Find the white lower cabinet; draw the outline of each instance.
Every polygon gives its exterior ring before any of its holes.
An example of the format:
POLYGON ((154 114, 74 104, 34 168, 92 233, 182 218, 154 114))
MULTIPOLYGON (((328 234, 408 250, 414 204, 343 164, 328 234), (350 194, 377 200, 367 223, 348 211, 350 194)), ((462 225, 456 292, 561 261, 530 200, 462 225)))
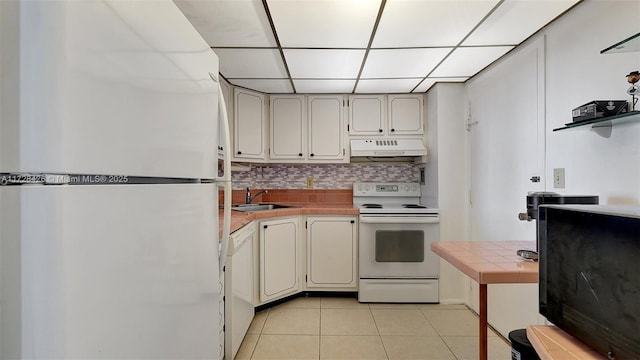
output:
POLYGON ((357 272, 357 225, 356 218, 351 216, 330 217, 310 216, 307 219, 307 280, 306 284, 307 288, 329 288, 338 289, 347 288, 351 290, 356 288, 358 279, 357 272))
POLYGON ((259 222, 259 239, 260 293, 259 298, 262 303, 301 291, 300 270, 300 264, 301 242, 298 235, 299 231, 299 222, 298 217, 293 217, 259 222))

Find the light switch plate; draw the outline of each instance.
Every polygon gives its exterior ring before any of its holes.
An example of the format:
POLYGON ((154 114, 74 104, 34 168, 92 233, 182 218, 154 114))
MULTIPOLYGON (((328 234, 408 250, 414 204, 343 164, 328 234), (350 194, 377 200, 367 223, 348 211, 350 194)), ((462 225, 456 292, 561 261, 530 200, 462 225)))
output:
POLYGON ((554 184, 554 188, 565 188, 565 169, 563 168, 554 168, 553 170, 554 184))

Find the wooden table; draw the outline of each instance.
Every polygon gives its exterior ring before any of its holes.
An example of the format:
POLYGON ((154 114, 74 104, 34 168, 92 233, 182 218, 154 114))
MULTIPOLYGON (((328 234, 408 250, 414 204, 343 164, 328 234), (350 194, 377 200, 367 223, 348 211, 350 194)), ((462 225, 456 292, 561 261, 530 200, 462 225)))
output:
POLYGON ((535 250, 535 242, 509 241, 492 241, 490 242, 440 242, 432 243, 431 247, 432 251, 454 266, 479 284, 479 320, 480 339, 479 360, 487 360, 488 349, 487 344, 487 284, 526 283, 538 283, 538 263, 526 261, 515 254, 519 249, 535 250))

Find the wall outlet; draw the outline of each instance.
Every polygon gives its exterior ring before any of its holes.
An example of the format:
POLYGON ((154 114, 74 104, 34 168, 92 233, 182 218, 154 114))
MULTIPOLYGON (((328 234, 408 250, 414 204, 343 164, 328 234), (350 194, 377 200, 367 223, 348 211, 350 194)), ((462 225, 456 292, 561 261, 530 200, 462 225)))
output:
POLYGON ((306 187, 309 188, 313 188, 314 186, 314 181, 313 177, 307 177, 306 180, 306 187))
POLYGON ((565 188, 565 169, 563 168, 554 168, 553 170, 554 184, 554 188, 565 188))

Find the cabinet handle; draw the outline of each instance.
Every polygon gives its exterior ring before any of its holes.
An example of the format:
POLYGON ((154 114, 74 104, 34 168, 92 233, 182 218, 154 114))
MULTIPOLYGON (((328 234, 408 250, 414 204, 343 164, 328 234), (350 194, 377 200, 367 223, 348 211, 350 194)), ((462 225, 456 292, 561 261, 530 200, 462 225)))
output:
POLYGON ((391 132, 395 132, 395 129, 393 128, 392 127, 391 132))
POLYGON ((310 156, 313 157, 314 155, 314 153, 311 153, 310 156))
POLYGON ((350 222, 351 224, 355 224, 355 220, 351 220, 350 222))
POLYGON ((381 129, 377 130, 381 133, 383 132, 383 129, 381 129))
POLYGON ((268 225, 264 225, 263 228, 266 229, 268 228, 268 225))
POLYGON ((301 157, 304 155, 301 153, 297 154, 301 157))
POLYGON ((242 154, 242 152, 240 151, 238 151, 237 154, 242 154))

